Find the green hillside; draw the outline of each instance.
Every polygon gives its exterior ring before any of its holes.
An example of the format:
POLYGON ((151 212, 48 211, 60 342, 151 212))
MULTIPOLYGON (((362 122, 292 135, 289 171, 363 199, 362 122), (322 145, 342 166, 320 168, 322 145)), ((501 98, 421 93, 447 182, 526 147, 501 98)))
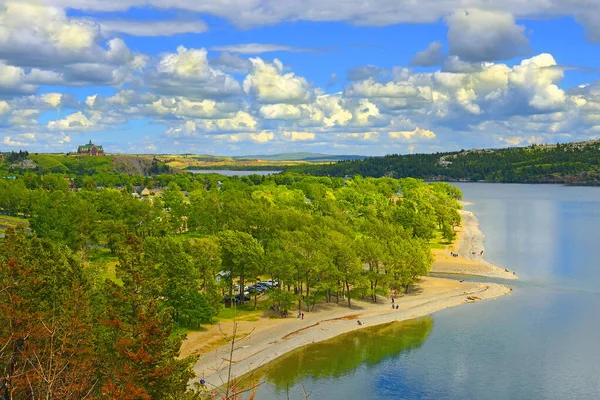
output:
POLYGON ((105 174, 133 174, 147 175, 171 172, 171 170, 165 163, 148 156, 117 155, 111 156, 100 156, 96 157, 58 154, 30 154, 24 159, 17 162, 11 162, 6 159, 0 163, 0 172, 7 174, 14 173, 33 172, 42 175, 52 173, 75 175, 79 176, 105 174))
POLYGON ((396 178, 413 177, 431 180, 447 180, 454 181, 461 180, 499 182, 587 184, 594 185, 600 184, 600 141, 585 142, 551 145, 533 145, 529 147, 479 150, 475 149, 431 154, 391 155, 330 164, 294 166, 285 170, 316 175, 334 176, 359 175, 376 177, 391 176, 396 178))

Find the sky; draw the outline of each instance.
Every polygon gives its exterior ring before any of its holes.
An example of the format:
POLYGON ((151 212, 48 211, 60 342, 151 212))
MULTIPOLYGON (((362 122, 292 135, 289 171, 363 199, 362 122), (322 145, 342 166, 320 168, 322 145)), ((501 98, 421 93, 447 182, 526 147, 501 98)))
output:
POLYGON ((590 140, 600 138, 600 8, 596 0, 275 0, 0 0, 0 151, 69 152, 91 140, 111 153, 250 155, 304 151, 335 154, 386 155, 590 140))

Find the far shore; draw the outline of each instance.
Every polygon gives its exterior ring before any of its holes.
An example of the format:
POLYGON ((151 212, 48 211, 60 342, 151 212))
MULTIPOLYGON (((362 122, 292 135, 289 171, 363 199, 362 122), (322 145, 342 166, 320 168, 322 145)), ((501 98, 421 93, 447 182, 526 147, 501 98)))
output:
MULTIPOLYGON (((236 340, 231 363, 231 378, 241 377, 299 347, 330 339, 339 335, 367 327, 425 316, 447 308, 463 305, 475 301, 495 298, 510 293, 511 288, 503 284, 466 282, 446 278, 422 277, 411 293, 394 299, 399 309, 392 309, 390 297, 380 297, 377 304, 370 301, 352 300, 352 307, 348 308, 346 301, 317 304, 314 311, 305 313, 304 319, 299 319, 294 316, 283 319, 273 319, 266 316, 257 321, 238 321, 236 340), (358 319, 365 324, 358 325, 358 319)), ((485 262, 481 256, 472 255, 472 251, 481 252, 485 236, 480 232, 475 214, 461 210, 463 221, 453 251, 460 253, 458 258, 450 257, 450 249, 433 251, 436 259, 431 273, 440 273, 486 276, 495 278, 516 279, 514 275, 485 262)), ((194 368, 197 378, 205 380, 209 388, 223 386, 227 380, 231 346, 224 340, 224 334, 231 336, 235 324, 230 321, 209 327, 206 331, 190 333, 182 346, 182 356, 193 354, 200 356, 194 368)))

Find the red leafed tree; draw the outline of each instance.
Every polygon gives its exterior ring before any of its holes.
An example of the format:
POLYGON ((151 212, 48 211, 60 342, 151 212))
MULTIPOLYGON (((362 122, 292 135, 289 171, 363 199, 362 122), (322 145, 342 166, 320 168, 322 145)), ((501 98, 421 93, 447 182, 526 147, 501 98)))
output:
POLYGON ((89 399, 96 382, 88 301, 78 281, 76 272, 78 267, 74 260, 65 258, 57 248, 39 239, 26 236, 24 232, 8 230, 6 238, 0 247, 0 372, 0 400, 37 398, 54 399, 89 399), (71 281, 52 281, 51 276, 73 276, 71 281))
POLYGON ((123 283, 122 287, 112 283, 107 283, 106 312, 100 321, 104 328, 102 348, 106 349, 103 361, 103 370, 104 380, 101 392, 105 398, 127 400, 142 400, 172 398, 180 398, 185 394, 188 382, 194 375, 191 367, 196 358, 178 359, 182 336, 172 334, 173 323, 170 308, 163 305, 160 298, 155 294, 155 288, 160 285, 142 262, 140 240, 134 236, 128 236, 127 245, 121 253, 117 271, 119 277, 123 283))

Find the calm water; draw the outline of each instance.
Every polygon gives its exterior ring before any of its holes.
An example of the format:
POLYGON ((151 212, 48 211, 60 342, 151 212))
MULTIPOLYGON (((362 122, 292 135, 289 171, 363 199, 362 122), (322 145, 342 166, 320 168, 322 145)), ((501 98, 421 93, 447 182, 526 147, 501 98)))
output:
POLYGON ((459 184, 465 195, 465 200, 475 203, 467 208, 478 215, 482 231, 487 234, 486 259, 503 267, 514 269, 520 277, 511 296, 442 311, 428 318, 371 329, 371 338, 353 333, 321 345, 313 345, 295 352, 280 361, 268 365, 264 371, 266 383, 258 389, 258 399, 286 399, 288 390, 291 399, 304 399, 301 381, 312 399, 600 399, 600 188, 567 187, 550 185, 465 184, 459 184))
POLYGON ((237 176, 260 175, 271 175, 280 173, 281 171, 270 170, 256 171, 244 171, 222 170, 187 170, 187 172, 198 174, 218 174, 226 176, 237 176))

